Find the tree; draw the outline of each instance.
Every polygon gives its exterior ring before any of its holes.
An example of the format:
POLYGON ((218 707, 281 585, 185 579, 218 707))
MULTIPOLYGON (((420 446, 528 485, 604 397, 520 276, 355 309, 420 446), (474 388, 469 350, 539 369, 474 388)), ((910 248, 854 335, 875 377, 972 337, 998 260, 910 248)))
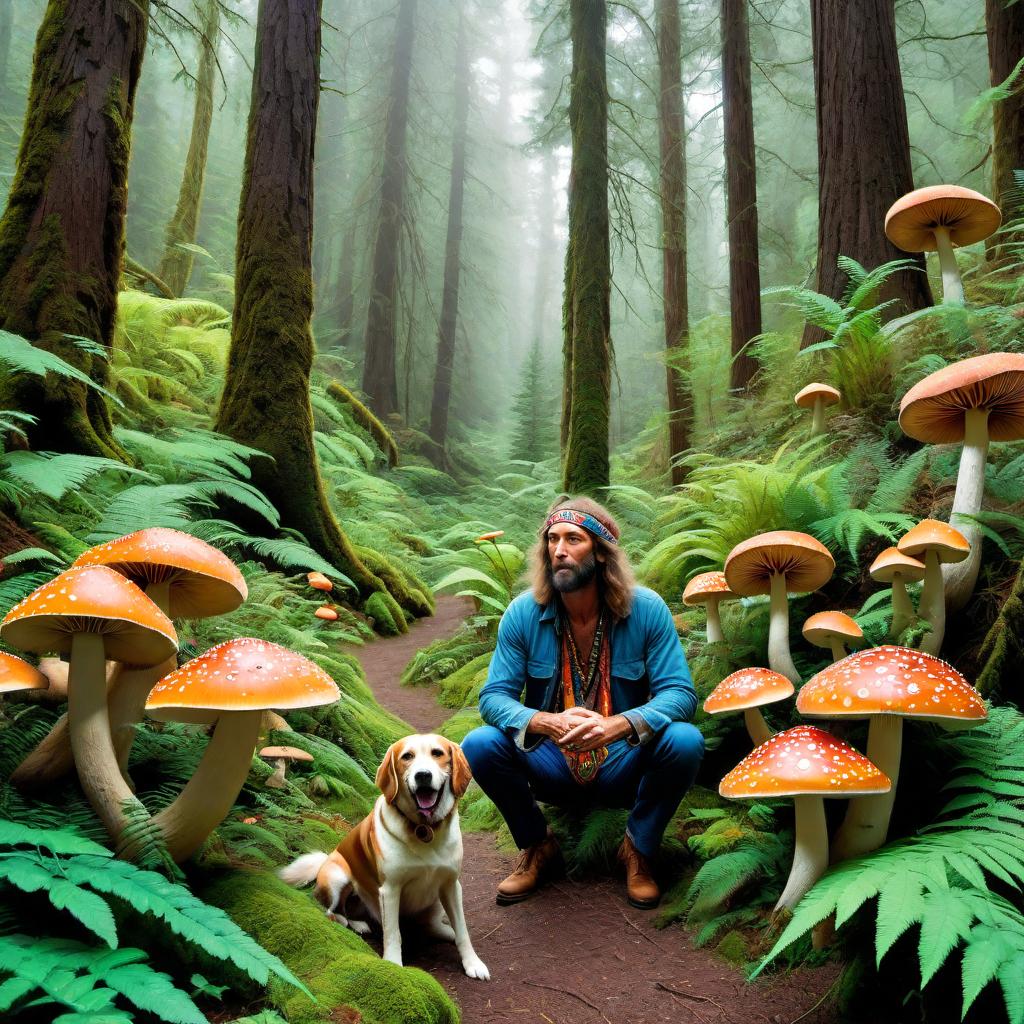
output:
POLYGON ((459 299, 461 250, 463 231, 463 202, 466 171, 466 149, 470 83, 470 73, 463 13, 460 6, 457 33, 455 65, 455 95, 452 152, 442 303, 438 331, 438 346, 429 435, 443 450, 447 436, 459 299))
POLYGON ((550 377, 546 372, 539 338, 535 338, 523 368, 521 383, 514 397, 511 410, 512 430, 509 457, 534 462, 540 461, 552 455, 554 449, 557 396, 550 388, 550 377))
MULTIPOLYGON (((27 113, 14 178, 0 225, 0 328, 20 335, 78 367, 100 385, 106 384, 123 251, 128 159, 135 92, 145 48, 149 14, 149 0, 49 0, 37 37, 27 113)), ((29 431, 30 444, 37 449, 120 457, 124 455, 111 434, 111 417, 101 392, 66 377, 21 375, 9 385, 9 402, 38 420, 29 431)))
POLYGON ((416 0, 400 0, 398 10, 385 124, 383 160, 380 189, 380 204, 372 262, 369 306, 365 334, 365 347, 362 387, 374 412, 382 417, 398 411, 396 367, 396 306, 400 237, 405 218, 407 162, 406 148, 410 80, 415 24, 416 0))
MULTIPOLYGON (((667 401, 669 424, 669 458, 676 457, 689 447, 693 412, 684 371, 688 355, 688 303, 687 280, 685 123, 681 67, 679 0, 658 0, 656 12, 656 31, 660 84, 658 96, 662 268, 664 333, 667 362, 667 401)), ((685 477, 685 467, 673 462, 671 472, 673 486, 681 484, 685 477)))
POLYGON ((167 226, 164 251, 159 268, 158 275, 178 297, 184 293, 192 271, 194 255, 186 246, 194 244, 205 179, 209 138, 213 115, 214 81, 217 59, 217 44, 220 25, 220 0, 206 0, 198 43, 199 57, 195 85, 195 102, 190 140, 176 209, 167 226))
MULTIPOLYGON (((845 289, 845 275, 837 266, 838 255, 850 256, 869 269, 896 258, 912 258, 894 247, 884 235, 884 217, 891 203, 913 189, 907 118, 896 42, 893 0, 811 0, 819 180, 819 204, 816 290, 838 299, 845 289)), ((899 300, 889 313, 893 316, 926 307, 932 303, 922 256, 913 257, 917 267, 889 276, 880 298, 899 300)), ((808 325, 802 340, 802 348, 823 338, 821 331, 808 325)))
POLYGON ((609 233, 607 145, 608 99, 606 80, 606 5, 604 0, 569 0, 572 67, 570 82, 569 121, 572 143, 568 204, 568 233, 563 310, 563 399, 562 418, 563 486, 567 491, 590 493, 609 484, 609 429, 611 386, 610 295, 611 273, 609 233))
MULTIPOLYGON (((996 102, 993 109, 993 164, 992 195, 1003 212, 1004 222, 1024 217, 1024 209, 1011 201, 1014 185, 1013 170, 1024 168, 1024 90, 1017 81, 1009 96, 996 102)), ((1007 80, 1024 54, 1024 5, 1018 0, 986 0, 985 6, 991 86, 998 86, 1007 80)))
POLYGON ((762 331, 760 296, 756 160, 753 118, 747 0, 721 0, 722 78, 729 264, 732 363, 729 386, 736 392, 745 391, 759 366, 749 351, 750 340, 762 331))
MULTIPOLYGON (((257 17, 256 50, 236 249, 236 293, 228 367, 215 429, 268 454, 274 461, 255 459, 252 481, 266 493, 281 513, 283 525, 299 530, 311 545, 354 581, 362 597, 385 591, 384 583, 364 565, 328 508, 315 454, 309 384, 313 354, 312 317, 312 250, 314 137, 319 94, 320 0, 261 0, 257 17)), ((404 617, 397 611, 397 626, 404 626, 404 617)))

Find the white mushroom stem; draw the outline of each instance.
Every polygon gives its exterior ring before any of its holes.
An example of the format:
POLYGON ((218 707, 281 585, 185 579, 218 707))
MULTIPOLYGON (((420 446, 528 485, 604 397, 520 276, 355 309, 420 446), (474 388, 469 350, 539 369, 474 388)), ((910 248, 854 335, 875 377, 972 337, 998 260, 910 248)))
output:
POLYGON ((943 303, 963 305, 965 301, 961 277, 951 240, 948 228, 942 227, 935 227, 934 232, 941 271, 943 290, 943 303))
POLYGON ((964 561, 944 565, 943 572, 946 605, 949 611, 956 611, 963 607, 973 594, 981 564, 982 536, 978 525, 971 521, 964 521, 957 516, 961 513, 976 517, 982 506, 989 439, 988 421, 989 409, 972 409, 965 412, 965 433, 950 521, 965 537, 970 544, 970 552, 964 561))
POLYGON ((707 600, 706 605, 706 632, 708 643, 724 643, 724 635, 721 624, 719 609, 719 599, 712 597, 707 600))
POLYGON ((937 552, 933 549, 925 552, 925 561, 926 569, 920 603, 920 614, 930 625, 932 631, 925 635, 921 644, 921 651, 935 655, 939 654, 944 636, 945 624, 945 604, 942 569, 937 552))
POLYGON ((273 760, 275 770, 272 774, 265 782, 265 786, 271 788, 286 788, 286 773, 287 761, 284 757, 273 760))
POLYGON ((830 646, 832 653, 834 662, 838 661, 844 658, 847 653, 843 641, 837 637, 830 638, 830 646))
POLYGON ((75 633, 72 639, 69 679, 68 720, 71 747, 78 775, 84 792, 112 838, 117 839, 126 823, 122 803, 137 800, 118 769, 112 744, 107 707, 104 639, 100 633, 75 633))
POLYGON ((210 834, 230 811, 249 773, 261 723, 261 710, 222 712, 217 720, 212 737, 194 774, 177 798, 152 819, 160 829, 174 862, 181 863, 198 850, 210 834))
POLYGON ((791 658, 789 643, 789 626, 788 599, 785 575, 780 573, 773 573, 771 579, 770 602, 770 625, 768 647, 769 666, 773 670, 785 676, 795 684, 800 683, 800 677, 791 658))
POLYGON ((888 793, 852 798, 845 818, 833 840, 830 858, 833 863, 867 854, 881 847, 886 839, 899 776, 902 743, 903 719, 897 715, 875 715, 870 720, 866 755, 890 779, 891 787, 888 793))
POLYGON ((896 573, 893 577, 892 584, 892 620, 889 633, 889 640, 896 641, 905 629, 910 625, 914 618, 914 609, 901 574, 896 573))
POLYGON ((745 709, 744 718, 748 733, 755 747, 759 746, 770 738, 773 734, 766 722, 760 709, 756 707, 745 709))
POLYGON ((802 897, 825 871, 828 865, 828 839, 823 799, 816 795, 798 795, 793 797, 795 813, 795 843, 793 864, 785 887, 774 910, 792 910, 802 897))
POLYGON ((824 396, 819 395, 815 399, 813 409, 813 413, 811 431, 811 436, 817 436, 823 433, 825 429, 825 407, 824 396))

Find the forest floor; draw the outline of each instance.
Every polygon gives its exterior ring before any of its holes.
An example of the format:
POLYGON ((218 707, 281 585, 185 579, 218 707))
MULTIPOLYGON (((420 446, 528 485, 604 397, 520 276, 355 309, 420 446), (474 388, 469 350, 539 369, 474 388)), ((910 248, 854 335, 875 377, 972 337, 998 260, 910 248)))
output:
MULTIPOLYGON (((653 925, 654 912, 637 911, 626 904, 620 877, 566 878, 519 905, 500 907, 494 901, 495 886, 511 869, 514 858, 497 849, 491 833, 464 834, 465 854, 462 875, 465 911, 475 950, 491 971, 490 983, 466 978, 453 945, 439 943, 412 945, 405 939, 406 964, 422 968, 437 978, 461 1006, 464 1024, 493 1024, 516 1021, 556 1024, 652 1024, 663 1021, 706 1024, 830 1024, 834 1015, 816 1006, 837 976, 835 965, 783 974, 748 985, 739 969, 706 949, 694 949, 687 933, 676 927, 659 932, 653 925)), ((375 641, 352 652, 359 658, 378 701, 421 731, 434 730, 452 713, 437 703, 430 688, 400 686, 400 673, 418 649, 455 632, 471 608, 469 600, 439 594, 435 617, 418 621, 405 635, 375 641)), ((379 950, 379 935, 371 938, 379 950)))

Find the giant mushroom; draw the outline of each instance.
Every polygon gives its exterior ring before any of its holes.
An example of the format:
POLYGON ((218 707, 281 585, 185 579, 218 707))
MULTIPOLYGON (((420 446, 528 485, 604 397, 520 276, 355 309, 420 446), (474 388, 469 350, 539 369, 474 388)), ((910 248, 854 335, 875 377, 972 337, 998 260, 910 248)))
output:
POLYGON ((773 531, 750 538, 733 548, 725 562, 725 577, 732 592, 741 596, 770 595, 769 666, 796 684, 801 680, 790 655, 788 593, 803 593, 817 590, 831 578, 835 567, 834 559, 824 545, 807 534, 791 531, 773 531))
POLYGON ((724 639, 718 605, 723 601, 738 597, 729 588, 723 572, 713 571, 700 574, 694 577, 687 583, 682 596, 683 604, 689 607, 704 605, 706 612, 706 631, 708 643, 722 643, 724 639))
POLYGON ((794 685, 787 677, 770 669, 759 667, 751 667, 738 670, 725 677, 704 701, 703 710, 711 715, 743 711, 748 733, 755 746, 767 741, 773 734, 766 722, 760 709, 764 705, 786 699, 794 693, 794 685))
POLYGON ((815 382, 808 385, 798 392, 794 398, 795 404, 801 408, 809 408, 813 410, 811 432, 811 437, 823 434, 825 427, 825 408, 838 403, 841 399, 841 393, 838 389, 823 383, 815 382))
POLYGON ((921 380, 906 393, 900 404, 899 423, 906 435, 926 443, 937 444, 963 443, 950 521, 963 533, 971 546, 970 556, 959 566, 950 565, 943 570, 946 604, 953 611, 963 608, 973 592, 981 562, 981 532, 977 524, 961 519, 962 515, 977 516, 981 509, 984 491, 986 462, 990 441, 1012 441, 1024 438, 1024 353, 997 352, 972 357, 942 368, 921 380))
POLYGON ((1001 214, 996 204, 983 195, 970 189, 954 185, 939 185, 917 189, 898 199, 888 210, 885 220, 885 234, 896 247, 906 252, 938 252, 943 286, 943 302, 964 305, 964 296, 962 282, 953 247, 969 245, 987 238, 1000 227, 1001 214))
POLYGON ((869 569, 870 576, 875 581, 890 584, 892 591, 891 601, 893 614, 888 637, 895 641, 914 620, 915 612, 906 588, 907 582, 919 582, 924 578, 926 571, 925 563, 901 551, 895 545, 882 551, 875 559, 869 569))
POLYGON ((49 688, 49 679, 35 667, 17 656, 0 651, 0 694, 29 690, 45 690, 49 688))

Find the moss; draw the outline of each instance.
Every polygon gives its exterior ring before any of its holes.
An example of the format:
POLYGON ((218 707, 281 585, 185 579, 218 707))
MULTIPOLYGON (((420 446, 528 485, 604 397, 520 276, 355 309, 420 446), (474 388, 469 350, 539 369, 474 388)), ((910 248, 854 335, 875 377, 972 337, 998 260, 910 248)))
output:
POLYGON ((750 958, 746 940, 740 931, 732 930, 727 933, 715 947, 718 954, 731 963, 741 966, 749 962, 750 958))
POLYGON ((279 958, 303 981, 317 999, 316 1003, 293 987, 275 980, 268 991, 271 1004, 292 1024, 311 1024, 332 1019, 332 1010, 346 1006, 360 1013, 365 1024, 457 1024, 459 1017, 456 1007, 435 980, 417 968, 402 968, 382 960, 355 932, 329 921, 309 893, 294 890, 270 875, 234 870, 208 880, 199 893, 203 899, 223 908, 236 922, 279 958))
POLYGON ((469 732, 483 724, 478 708, 472 708, 464 708, 448 719, 439 727, 438 732, 442 735, 460 744, 469 732))
POLYGON ((366 614, 374 619, 375 630, 384 635, 396 635, 405 632, 408 628, 400 608, 392 596, 384 591, 378 591, 370 596, 365 605, 366 614))
POLYGON ((457 710, 470 703, 474 703, 474 690, 478 698, 479 688, 486 679, 487 671, 493 653, 489 651, 480 655, 441 679, 438 700, 443 706, 457 710))
POLYGON ((1024 564, 1022 564, 1011 591, 986 637, 978 658, 984 665, 977 679, 976 686, 981 694, 996 703, 1012 702, 1021 707, 1024 700, 1024 688, 1021 683, 1024 678, 1024 564))
POLYGON ((352 392, 338 381, 332 381, 327 386, 326 393, 334 399, 346 405, 355 423, 367 431, 387 457, 389 467, 393 468, 399 464, 399 452, 394 437, 385 425, 352 392))
POLYGON ((388 590, 403 608, 412 611, 414 615, 421 616, 431 615, 436 607, 429 586, 409 569, 392 562, 384 555, 372 549, 356 546, 357 553, 367 567, 385 583, 388 590))

